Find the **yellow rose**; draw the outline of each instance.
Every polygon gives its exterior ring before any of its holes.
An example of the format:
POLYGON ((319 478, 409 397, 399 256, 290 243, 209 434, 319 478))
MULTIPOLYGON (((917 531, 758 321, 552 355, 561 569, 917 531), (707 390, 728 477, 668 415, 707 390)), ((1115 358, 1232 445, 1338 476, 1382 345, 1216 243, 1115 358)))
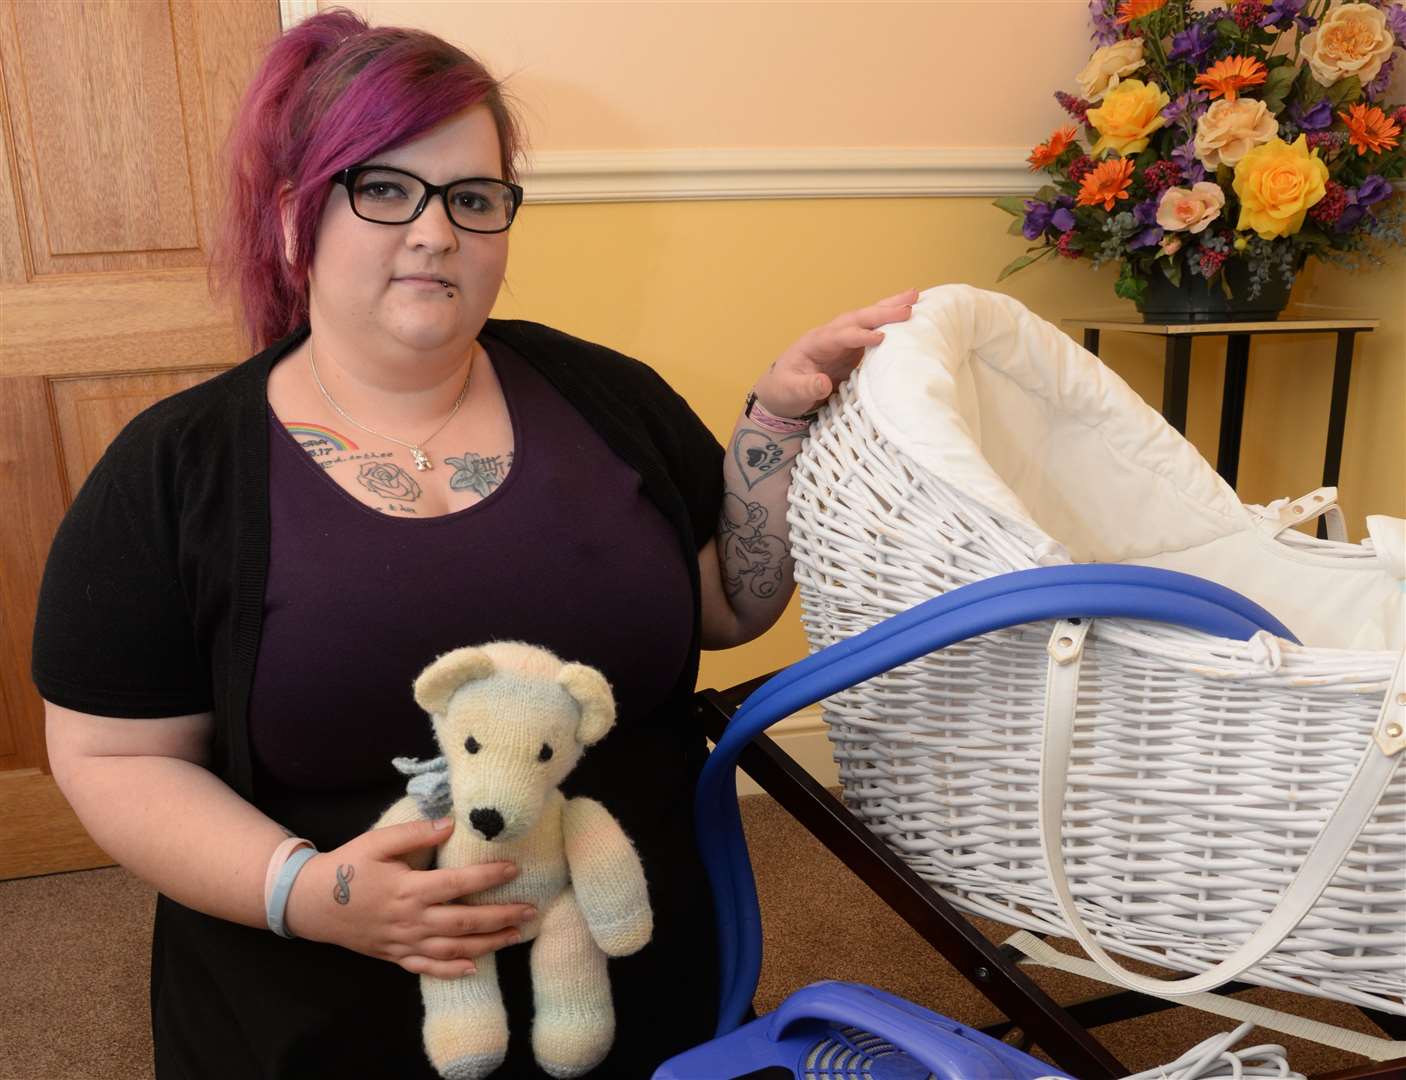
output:
POLYGON ((1083 70, 1076 76, 1083 98, 1091 103, 1096 103, 1102 100, 1107 92, 1142 66, 1144 61, 1143 42, 1142 37, 1132 37, 1097 49, 1083 70))
POLYGON ((1150 133, 1164 126, 1161 110, 1171 101, 1168 96, 1158 85, 1128 78, 1106 93, 1102 106, 1087 111, 1088 122, 1101 134, 1091 151, 1093 157, 1098 157, 1110 150, 1126 156, 1138 153, 1147 147, 1150 133))
POLYGON ((1307 210, 1324 198, 1328 169, 1315 151, 1309 151, 1303 134, 1291 145, 1276 137, 1270 141, 1247 152, 1236 167, 1232 186, 1241 203, 1241 213, 1235 228, 1239 231, 1252 229, 1265 240, 1297 233, 1302 227, 1307 210))
POLYGON ((1262 99, 1240 98, 1234 101, 1216 100, 1197 122, 1194 146, 1196 156, 1208 170, 1214 171, 1220 164, 1235 166, 1252 147, 1263 144, 1278 134, 1279 125, 1262 99))
POLYGON ((1304 38, 1301 44, 1302 52, 1318 82, 1328 87, 1344 78, 1356 75, 1364 87, 1375 78, 1394 47, 1393 35, 1387 27, 1384 11, 1364 3, 1346 3, 1332 8, 1315 29, 1304 38))

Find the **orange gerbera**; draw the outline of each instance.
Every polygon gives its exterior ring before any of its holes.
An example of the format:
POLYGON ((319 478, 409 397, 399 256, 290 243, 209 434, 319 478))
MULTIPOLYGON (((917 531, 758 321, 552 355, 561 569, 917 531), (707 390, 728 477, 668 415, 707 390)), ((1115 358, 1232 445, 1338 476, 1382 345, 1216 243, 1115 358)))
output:
POLYGON ((1126 200, 1130 197, 1127 190, 1130 186, 1135 163, 1131 158, 1113 158, 1101 162, 1083 178, 1077 200, 1077 206, 1093 206, 1103 203, 1105 210, 1114 210, 1118 199, 1126 200))
POLYGON ((1195 84, 1209 90, 1212 98, 1223 96, 1229 101, 1236 101, 1239 91, 1245 88, 1262 84, 1267 80, 1267 67, 1254 57, 1230 56, 1217 62, 1195 79, 1195 84))
POLYGON ((1064 151, 1073 143, 1077 133, 1076 126, 1068 125, 1053 133, 1046 142, 1038 145, 1027 159, 1031 171, 1037 171, 1055 162, 1064 151))
POLYGON ((1378 107, 1359 103, 1351 106, 1349 112, 1337 114, 1347 127, 1349 142, 1358 150, 1359 156, 1370 152, 1380 153, 1395 148, 1398 144, 1402 128, 1378 107))
POLYGON ((1168 0, 1123 0, 1117 10, 1116 25, 1125 25, 1136 19, 1144 17, 1164 7, 1168 0))

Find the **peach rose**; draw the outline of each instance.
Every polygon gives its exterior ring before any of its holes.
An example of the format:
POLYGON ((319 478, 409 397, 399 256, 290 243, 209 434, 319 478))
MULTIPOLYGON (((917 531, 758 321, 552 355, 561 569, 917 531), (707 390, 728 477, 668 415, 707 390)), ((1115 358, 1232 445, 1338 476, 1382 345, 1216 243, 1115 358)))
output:
POLYGON ((1108 91, 1100 107, 1088 109, 1087 120, 1099 133, 1100 137, 1091 149, 1091 156, 1097 158, 1110 149, 1125 156, 1135 155, 1148 146, 1150 133, 1166 125, 1160 111, 1171 101, 1165 91, 1155 84, 1127 78, 1108 91))
POLYGON ((1325 197, 1328 169, 1316 153, 1307 147, 1305 136, 1301 134, 1292 146, 1277 138, 1248 152, 1235 168, 1233 187, 1241 203, 1240 217, 1235 227, 1237 231, 1254 230, 1264 240, 1297 233, 1302 227, 1307 210, 1325 197))
POLYGON ((1375 78, 1394 47, 1393 35, 1387 26, 1385 12, 1366 3, 1345 3, 1332 8, 1313 31, 1303 38, 1302 52, 1318 82, 1328 87, 1349 76, 1356 76, 1364 86, 1375 78))
POLYGON ((1142 66, 1144 61, 1144 50, 1142 38, 1132 37, 1097 49, 1083 70, 1076 76, 1083 98, 1091 103, 1096 103, 1102 100, 1107 92, 1142 66))
POLYGON ((1194 146, 1196 157, 1212 172, 1221 164, 1234 167, 1249 150, 1268 141, 1278 134, 1279 125, 1263 100, 1239 98, 1233 101, 1222 99, 1216 100, 1197 122, 1194 146))
POLYGON ((1156 216, 1157 223, 1170 233, 1183 230, 1194 234, 1202 232, 1209 224, 1218 218, 1225 203, 1225 194, 1217 183, 1205 181, 1196 183, 1192 188, 1171 187, 1164 192, 1159 203, 1156 216))

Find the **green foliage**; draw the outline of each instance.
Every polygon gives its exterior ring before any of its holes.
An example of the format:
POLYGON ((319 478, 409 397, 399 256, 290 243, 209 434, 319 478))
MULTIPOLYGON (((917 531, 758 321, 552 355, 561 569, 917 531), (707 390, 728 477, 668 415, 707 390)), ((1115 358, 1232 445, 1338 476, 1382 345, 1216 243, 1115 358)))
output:
POLYGON ((1233 19, 1225 18, 1218 21, 1215 28, 1218 35, 1231 41, 1238 42, 1243 38, 1243 34, 1238 24, 1233 19))
POLYGON ((1263 87, 1262 98, 1270 112, 1277 114, 1282 111, 1298 73, 1290 64, 1286 63, 1271 69, 1263 87))
POLYGON ((1120 271, 1120 275, 1115 284, 1115 293, 1120 297, 1140 303, 1149 283, 1144 279, 1138 277, 1135 270, 1130 262, 1123 262, 1120 271))
POLYGON ((1023 218, 1025 213, 1024 204, 1026 200, 1022 197, 1010 196, 995 199, 991 205, 1019 218, 1023 218))
POLYGON ((1017 271, 1037 261, 1056 249, 1047 246, 1037 254, 1026 254, 1017 258, 1007 265, 999 274, 996 280, 998 283, 1017 271))
POLYGON ((1327 90, 1312 75, 1310 65, 1304 64, 1301 70, 1298 82, 1298 96, 1305 110, 1312 107, 1327 97, 1327 90))
POLYGON ((1362 89, 1360 81, 1357 76, 1351 76, 1340 81, 1327 89, 1326 96, 1336 109, 1345 108, 1359 100, 1362 95, 1362 89))

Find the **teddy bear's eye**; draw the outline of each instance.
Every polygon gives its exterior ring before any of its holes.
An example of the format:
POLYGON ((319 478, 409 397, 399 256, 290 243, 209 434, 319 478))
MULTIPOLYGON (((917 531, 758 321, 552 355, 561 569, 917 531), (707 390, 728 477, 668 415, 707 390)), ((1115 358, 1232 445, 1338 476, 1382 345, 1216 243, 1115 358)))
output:
POLYGON ((538 760, 542 762, 549 761, 553 755, 553 748, 548 744, 544 742, 538 755, 538 760))
POLYGON ((468 753, 473 754, 478 753, 481 748, 480 744, 473 736, 469 736, 466 740, 464 745, 468 753))

